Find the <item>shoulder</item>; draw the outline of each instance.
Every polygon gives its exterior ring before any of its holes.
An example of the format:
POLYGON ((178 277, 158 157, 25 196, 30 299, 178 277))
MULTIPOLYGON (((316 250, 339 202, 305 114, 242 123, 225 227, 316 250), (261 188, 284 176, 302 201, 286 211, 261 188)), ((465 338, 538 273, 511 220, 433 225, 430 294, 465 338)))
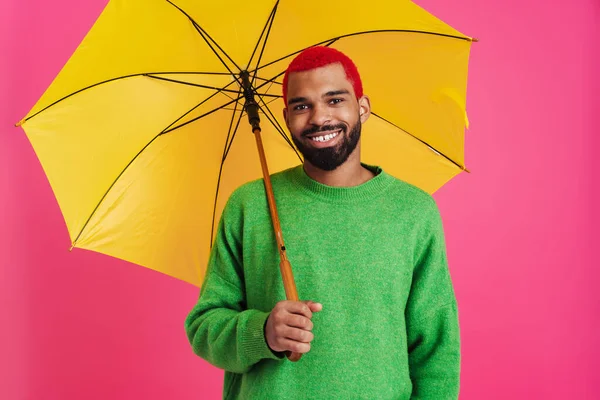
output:
POLYGON ((404 209, 408 209, 423 216, 427 215, 428 216, 435 217, 440 214, 436 202, 431 194, 416 186, 398 178, 392 176, 390 187, 390 195, 388 199, 404 209))
MULTIPOLYGON (((263 178, 259 178, 243 184, 232 192, 227 202, 227 208, 235 208, 242 209, 253 206, 266 204, 266 191, 263 178)), ((271 181, 274 187, 282 185, 291 182, 293 172, 296 167, 294 167, 270 175, 271 181)))

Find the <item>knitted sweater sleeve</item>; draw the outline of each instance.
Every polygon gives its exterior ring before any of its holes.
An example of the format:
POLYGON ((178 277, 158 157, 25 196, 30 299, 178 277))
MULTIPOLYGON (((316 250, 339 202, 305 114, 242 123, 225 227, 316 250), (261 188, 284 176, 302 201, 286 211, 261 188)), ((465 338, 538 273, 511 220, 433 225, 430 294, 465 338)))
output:
POLYGON ((242 221, 240 206, 230 200, 224 210, 210 256, 206 275, 201 288, 198 301, 185 320, 185 327, 188 339, 195 353, 216 367, 235 373, 245 373, 256 363, 265 358, 280 359, 267 345, 264 334, 264 328, 269 312, 245 308, 245 295, 243 279, 240 234, 242 221))
POLYGON ((447 263, 445 244, 441 218, 432 198, 428 214, 422 227, 413 275, 413 279, 405 313, 406 319, 410 375, 413 385, 411 400, 437 399, 457 399, 459 392, 460 362, 460 341, 457 305, 447 263))

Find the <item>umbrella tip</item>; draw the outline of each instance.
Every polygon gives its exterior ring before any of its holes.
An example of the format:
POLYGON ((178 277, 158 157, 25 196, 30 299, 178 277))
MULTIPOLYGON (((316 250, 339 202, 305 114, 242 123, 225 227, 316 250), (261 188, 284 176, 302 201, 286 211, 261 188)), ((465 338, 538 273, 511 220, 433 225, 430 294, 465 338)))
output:
POLYGON ((25 122, 25 118, 23 118, 23 119, 16 123, 15 126, 16 127, 20 127, 25 122))
POLYGON ((75 246, 75 244, 71 244, 70 249, 69 247, 69 251, 70 253, 75 246))
POLYGON ((471 41, 474 42, 479 42, 479 39, 477 38, 471 38, 471 41))

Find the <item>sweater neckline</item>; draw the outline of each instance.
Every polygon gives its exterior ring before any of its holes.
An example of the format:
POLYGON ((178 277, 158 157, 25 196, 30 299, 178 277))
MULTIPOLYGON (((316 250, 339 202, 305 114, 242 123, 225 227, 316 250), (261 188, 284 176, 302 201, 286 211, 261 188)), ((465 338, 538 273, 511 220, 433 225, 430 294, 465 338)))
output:
POLYGON ((380 167, 361 163, 362 166, 372 171, 375 175, 373 178, 359 185, 350 187, 336 187, 323 184, 309 177, 304 169, 302 164, 293 169, 293 176, 298 186, 306 193, 323 201, 350 202, 363 201, 381 195, 390 185, 394 181, 394 177, 388 174, 380 167))

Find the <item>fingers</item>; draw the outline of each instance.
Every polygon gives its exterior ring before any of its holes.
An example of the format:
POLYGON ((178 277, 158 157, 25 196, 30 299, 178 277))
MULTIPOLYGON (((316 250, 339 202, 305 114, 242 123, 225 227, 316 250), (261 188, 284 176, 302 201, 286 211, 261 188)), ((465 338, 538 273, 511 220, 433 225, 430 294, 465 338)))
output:
POLYGON ((314 334, 311 332, 306 330, 295 328, 290 327, 286 327, 282 336, 286 339, 303 343, 310 343, 314 338, 314 334))
POLYGON ((312 330, 314 325, 311 320, 303 316, 295 314, 287 314, 285 318, 281 321, 287 326, 294 327, 306 330, 312 330))
POLYGON ((322 304, 311 301, 280 301, 272 311, 267 321, 265 329, 265 336, 269 347, 275 351, 289 351, 301 353, 307 353, 310 349, 310 343, 314 338, 312 331, 314 326, 311 320, 313 313, 322 310, 322 304))
POLYGON ((305 343, 294 341, 287 339, 281 339, 280 341, 283 348, 290 351, 305 354, 303 353, 308 353, 310 350, 310 345, 309 343, 305 343))
POLYGON ((313 330, 313 324, 310 318, 305 316, 307 314, 298 314, 290 313, 288 310, 282 309, 273 312, 273 319, 276 325, 288 326, 293 327, 309 330, 313 330))
POLYGON ((315 302, 311 301, 305 301, 304 303, 308 306, 312 313, 317 312, 322 310, 322 304, 320 303, 315 302))
POLYGON ((289 301, 283 301, 283 308, 289 313, 294 314, 298 314, 302 315, 307 318, 312 318, 312 313, 311 309, 308 305, 303 302, 289 301))

